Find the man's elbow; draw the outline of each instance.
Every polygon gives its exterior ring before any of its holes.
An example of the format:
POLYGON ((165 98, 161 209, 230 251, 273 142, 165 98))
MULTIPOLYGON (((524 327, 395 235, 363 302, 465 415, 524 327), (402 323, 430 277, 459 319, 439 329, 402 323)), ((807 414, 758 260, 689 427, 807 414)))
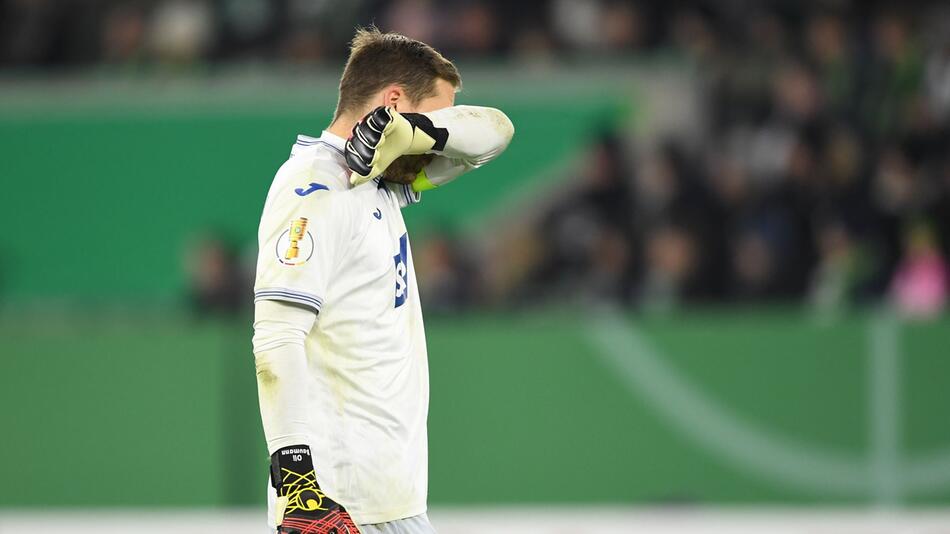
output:
POLYGON ((477 168, 493 160, 506 150, 514 134, 514 127, 512 122, 504 112, 495 108, 479 107, 476 112, 480 119, 480 135, 473 137, 473 143, 467 150, 471 155, 467 162, 473 167, 477 168))
POLYGON ((278 373, 271 361, 264 356, 264 353, 255 354, 256 371, 257 381, 261 392, 271 392, 275 390, 279 381, 278 373))
POLYGON ((303 348, 295 345, 283 345, 267 350, 255 351, 254 355, 255 359, 256 376, 259 390, 262 399, 272 398, 279 390, 297 382, 306 375, 307 367, 307 360, 303 348))
POLYGON ((496 156, 505 150, 512 140, 514 133, 514 125, 507 115, 502 111, 495 108, 486 108, 490 121, 491 127, 495 134, 494 138, 496 142, 492 151, 496 156))

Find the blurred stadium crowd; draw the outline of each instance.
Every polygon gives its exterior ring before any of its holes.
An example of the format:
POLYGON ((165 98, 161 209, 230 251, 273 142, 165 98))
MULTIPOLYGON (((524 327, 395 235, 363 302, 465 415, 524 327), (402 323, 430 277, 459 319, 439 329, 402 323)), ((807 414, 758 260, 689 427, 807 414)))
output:
POLYGON ((651 310, 666 310, 693 303, 803 302, 824 313, 888 299, 908 315, 929 316, 941 313, 947 301, 950 228, 950 8, 936 4, 903 12, 897 4, 715 2, 678 8, 595 2, 552 2, 548 14, 556 46, 647 52, 671 51, 694 67, 704 114, 696 131, 644 147, 618 132, 603 131, 570 187, 534 224, 531 236, 515 240, 499 255, 504 273, 483 278, 484 287, 472 287, 475 273, 498 273, 498 265, 479 265, 448 240, 435 243, 437 260, 419 269, 441 275, 421 280, 439 289, 424 293, 444 307, 485 299, 511 303, 547 301, 613 302, 651 310), (562 20, 585 20, 588 8, 600 14, 584 39, 580 28, 558 33, 562 20))
MULTIPOLYGON (((237 63, 260 62, 294 65, 338 64, 354 26, 371 23, 429 42, 454 59, 482 59, 540 66, 598 55, 618 60, 660 56, 689 65, 702 96, 696 131, 644 147, 626 132, 605 129, 594 139, 578 175, 514 241, 503 245, 506 254, 474 254, 485 246, 464 236, 434 235, 416 247, 421 282, 430 310, 454 310, 486 305, 519 305, 552 301, 613 302, 650 309, 672 309, 683 303, 752 302, 807 302, 824 311, 890 298, 907 312, 923 315, 939 314, 947 301, 950 222, 950 6, 941 2, 915 3, 840 1, 810 2, 788 1, 627 2, 603 0, 498 1, 163 0, 155 1, 67 0, 4 0, 0 9, 0 63, 7 72, 63 70, 78 67, 137 73, 186 68, 212 69, 237 63)), ((219 292, 229 307, 241 302, 224 260, 196 278, 198 301, 214 302, 219 292)))
POLYGON ((775 3, 721 2, 674 12, 666 20, 663 42, 695 66, 705 114, 699 135, 668 139, 649 150, 626 150, 622 141, 608 135, 592 150, 581 184, 546 216, 537 235, 547 245, 527 287, 537 296, 555 287, 569 294, 666 309, 683 302, 807 301, 824 311, 889 297, 906 313, 925 316, 939 313, 947 298, 947 264, 950 236, 950 6, 915 7, 912 15, 895 5, 775 3))
POLYGON ((649 17, 665 15, 641 11, 636 4, 581 1, 501 1, 357 0, 344 2, 323 0, 4 0, 0 18, 2 30, 2 64, 7 67, 35 68, 100 65, 134 70, 173 65, 215 65, 219 62, 255 60, 307 65, 330 60, 334 66, 345 52, 355 26, 375 23, 386 30, 395 31, 426 41, 454 59, 523 55, 531 60, 566 49, 583 49, 627 51, 659 45, 660 35, 648 35, 649 17))

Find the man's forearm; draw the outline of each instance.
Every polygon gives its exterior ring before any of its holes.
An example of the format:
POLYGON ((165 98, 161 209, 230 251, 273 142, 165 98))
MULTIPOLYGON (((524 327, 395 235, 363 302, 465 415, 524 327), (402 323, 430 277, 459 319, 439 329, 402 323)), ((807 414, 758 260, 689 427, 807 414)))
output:
POLYGON ((394 108, 379 106, 354 126, 352 135, 345 144, 344 156, 351 171, 350 183, 356 186, 382 175, 392 163, 402 156, 433 154, 451 163, 433 166, 433 177, 421 176, 419 186, 413 185, 416 191, 432 188, 448 181, 462 173, 485 164, 501 154, 507 147, 514 133, 514 127, 506 115, 497 109, 477 106, 454 106, 426 113, 399 113, 394 108))
POLYGON ((283 447, 308 443, 307 396, 307 360, 303 343, 317 316, 312 311, 283 302, 263 300, 256 303, 253 340, 261 415, 269 452, 273 452, 283 447))
POLYGON ((514 127, 506 115, 498 109, 474 106, 455 106, 423 114, 432 121, 434 127, 445 128, 448 132, 448 137, 443 149, 435 152, 438 156, 424 170, 411 186, 416 191, 423 191, 444 185, 457 177, 494 159, 506 149, 514 133, 514 127))
POLYGON ((462 160, 474 167, 482 165, 493 159, 503 152, 508 145, 514 133, 514 127, 506 115, 498 109, 486 107, 462 105, 446 108, 422 114, 430 119, 436 128, 444 128, 449 132, 444 148, 434 153, 449 158, 462 160))

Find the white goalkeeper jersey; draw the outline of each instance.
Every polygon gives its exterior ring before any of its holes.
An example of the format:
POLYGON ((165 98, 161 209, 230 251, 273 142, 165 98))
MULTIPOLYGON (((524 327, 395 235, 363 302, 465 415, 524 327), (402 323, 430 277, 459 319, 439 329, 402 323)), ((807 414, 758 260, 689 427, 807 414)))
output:
POLYGON ((319 316, 305 343, 308 369, 308 425, 317 481, 327 494, 344 506, 358 524, 378 523, 421 514, 426 510, 427 484, 427 416, 429 393, 426 341, 410 246, 401 208, 420 199, 410 187, 373 180, 355 188, 349 186, 343 139, 325 131, 320 138, 299 136, 288 159, 279 170, 268 193, 260 225, 255 300, 280 300, 313 309, 319 316))

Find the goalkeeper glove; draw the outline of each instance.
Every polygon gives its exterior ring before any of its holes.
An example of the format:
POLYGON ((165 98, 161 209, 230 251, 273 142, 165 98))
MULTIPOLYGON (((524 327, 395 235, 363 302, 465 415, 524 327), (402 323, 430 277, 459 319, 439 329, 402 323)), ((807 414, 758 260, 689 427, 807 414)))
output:
POLYGON ((352 134, 345 147, 345 158, 351 170, 350 181, 354 187, 381 175, 391 163, 401 156, 420 154, 444 149, 448 136, 448 131, 444 128, 436 128, 427 116, 417 113, 400 113, 391 107, 378 107, 354 126, 352 134))
POLYGON ((309 447, 305 445, 283 447, 271 455, 271 482, 277 492, 277 502, 275 513, 278 534, 359 534, 359 530, 345 509, 322 492, 317 483, 309 447))

